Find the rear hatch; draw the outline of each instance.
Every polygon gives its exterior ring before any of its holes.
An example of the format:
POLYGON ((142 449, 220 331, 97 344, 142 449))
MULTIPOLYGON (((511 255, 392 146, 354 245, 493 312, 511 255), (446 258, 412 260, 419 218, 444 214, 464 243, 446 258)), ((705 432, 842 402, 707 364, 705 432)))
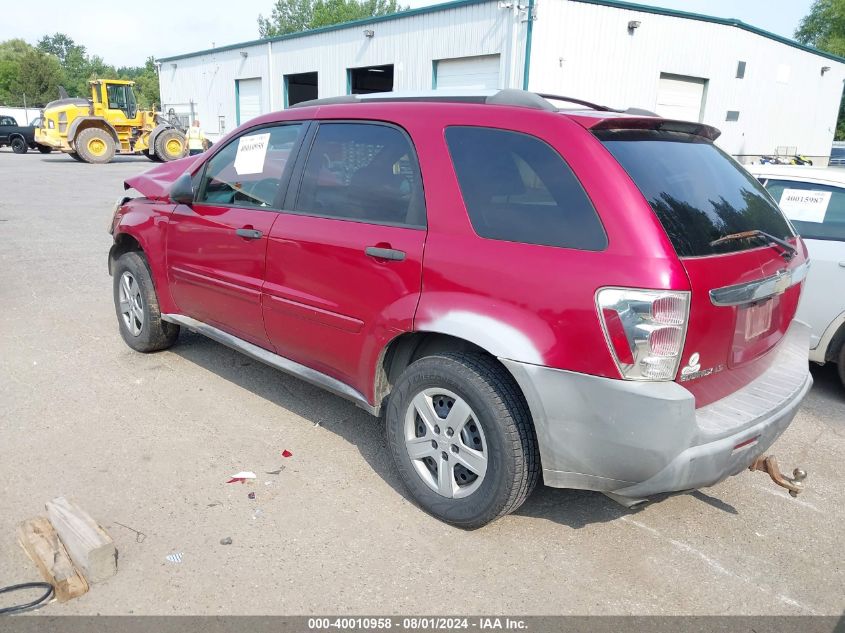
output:
POLYGON ((696 396, 696 406, 703 406, 732 393, 764 372, 775 356, 769 353, 784 336, 795 314, 806 267, 805 250, 780 210, 756 179, 711 142, 719 132, 706 126, 651 119, 605 121, 592 130, 628 173, 658 217, 690 278, 691 298, 688 327, 677 379, 696 396))

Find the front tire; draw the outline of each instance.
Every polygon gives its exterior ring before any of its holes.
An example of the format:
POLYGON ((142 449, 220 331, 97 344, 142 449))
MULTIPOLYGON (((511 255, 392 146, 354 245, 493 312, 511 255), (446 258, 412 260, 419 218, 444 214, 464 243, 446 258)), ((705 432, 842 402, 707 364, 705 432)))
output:
POLYGON ((23 154, 27 153, 28 149, 26 141, 21 137, 16 137, 11 140, 11 147, 14 153, 19 154, 23 154))
POLYGON ((160 133, 155 141, 155 153, 162 161, 167 162, 179 159, 183 157, 185 150, 185 140, 183 135, 176 130, 172 129, 168 129, 160 133))
POLYGON ((37 146, 37 150, 42 154, 48 154, 52 152, 52 147, 44 145, 38 144, 37 146))
POLYGON ((841 347, 838 355, 837 364, 838 374, 843 387, 845 387, 845 342, 841 347))
POLYGON ((82 130, 77 136, 74 143, 75 147, 80 158, 85 162, 95 164, 103 164, 108 163, 113 159, 116 149, 115 141, 108 132, 100 128, 93 127, 82 130))
POLYGON ((165 349, 173 345, 179 335, 179 326, 162 320, 155 288, 145 258, 139 252, 128 252, 120 256, 114 265, 113 276, 113 291, 116 313, 122 338, 134 350, 146 353, 165 349))
POLYGON ((534 489, 538 479, 540 463, 535 432, 525 399, 510 374, 490 356, 470 353, 444 353, 421 359, 411 364, 400 377, 388 402, 386 417, 388 443, 401 478, 413 499, 427 512, 439 519, 465 529, 478 528, 517 509, 534 489))

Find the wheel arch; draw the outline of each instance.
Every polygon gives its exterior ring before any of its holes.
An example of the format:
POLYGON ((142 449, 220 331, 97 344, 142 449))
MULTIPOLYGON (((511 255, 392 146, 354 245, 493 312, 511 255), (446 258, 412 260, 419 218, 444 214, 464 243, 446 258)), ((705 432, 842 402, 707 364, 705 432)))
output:
POLYGON ((389 341, 382 350, 375 369, 374 382, 374 403, 377 409, 381 408, 382 404, 392 391, 395 384, 406 368, 419 359, 446 352, 471 352, 484 355, 492 359, 508 375, 515 378, 504 363, 491 351, 472 341, 452 334, 434 331, 415 331, 401 334, 389 341))
POLYGON ((120 143, 117 131, 109 122, 104 119, 97 117, 78 117, 69 125, 67 134, 68 142, 75 142, 79 133, 86 129, 93 128, 99 128, 109 133, 119 148, 120 143))
POLYGON ((123 232, 116 235, 112 246, 109 251, 108 260, 108 269, 109 275, 113 275, 114 266, 115 262, 124 254, 128 252, 139 252, 144 254, 144 250, 139 240, 134 236, 128 233, 123 232))

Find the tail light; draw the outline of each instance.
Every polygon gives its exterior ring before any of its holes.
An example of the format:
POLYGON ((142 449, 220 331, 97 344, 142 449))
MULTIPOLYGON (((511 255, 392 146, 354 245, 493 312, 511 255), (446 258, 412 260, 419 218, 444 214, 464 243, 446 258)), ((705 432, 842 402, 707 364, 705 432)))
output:
POLYGON ((596 294, 597 306, 606 340, 622 377, 629 380, 654 381, 673 380, 677 372, 686 335, 689 307, 689 292, 613 288, 602 288, 596 294))

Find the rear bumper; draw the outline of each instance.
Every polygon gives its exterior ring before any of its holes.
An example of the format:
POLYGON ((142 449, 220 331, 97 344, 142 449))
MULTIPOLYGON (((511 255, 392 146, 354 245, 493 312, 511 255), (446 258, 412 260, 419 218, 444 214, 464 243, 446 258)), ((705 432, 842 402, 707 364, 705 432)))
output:
POLYGON ((549 486, 603 491, 630 498, 643 498, 660 493, 707 487, 745 469, 776 440, 791 422, 802 400, 812 384, 808 366, 809 327, 795 320, 783 340, 771 353, 776 355, 765 374, 723 399, 696 410, 693 395, 677 382, 635 382, 603 378, 504 360, 525 394, 537 429, 545 483, 549 486))

